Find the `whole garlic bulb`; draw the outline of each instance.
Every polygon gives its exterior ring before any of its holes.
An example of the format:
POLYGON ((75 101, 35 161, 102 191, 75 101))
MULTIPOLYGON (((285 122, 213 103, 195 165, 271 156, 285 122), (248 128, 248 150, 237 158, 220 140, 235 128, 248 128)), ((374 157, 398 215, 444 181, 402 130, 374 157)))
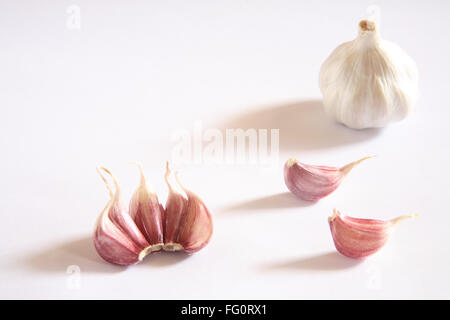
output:
POLYGON ((415 63, 402 49, 395 44, 381 39, 375 22, 368 20, 364 20, 359 23, 359 32, 357 38, 352 41, 346 42, 336 48, 322 65, 319 77, 319 84, 323 97, 323 102, 326 113, 340 122, 351 128, 360 129, 386 126, 388 123, 401 120, 408 116, 417 97, 418 89, 418 71, 415 63))

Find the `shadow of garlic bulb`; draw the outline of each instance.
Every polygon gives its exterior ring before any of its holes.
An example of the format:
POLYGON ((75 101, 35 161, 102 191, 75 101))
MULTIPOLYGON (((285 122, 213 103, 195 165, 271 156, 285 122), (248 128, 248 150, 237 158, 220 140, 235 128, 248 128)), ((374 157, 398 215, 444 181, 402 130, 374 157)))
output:
POLYGON ((383 127, 391 122, 400 121, 408 116, 417 98, 418 88, 418 72, 415 62, 396 44, 381 39, 377 26, 374 21, 364 20, 359 23, 359 30, 357 38, 352 41, 346 42, 337 47, 326 60, 321 67, 319 78, 319 84, 323 97, 325 112, 339 122, 351 128, 356 129, 383 127))

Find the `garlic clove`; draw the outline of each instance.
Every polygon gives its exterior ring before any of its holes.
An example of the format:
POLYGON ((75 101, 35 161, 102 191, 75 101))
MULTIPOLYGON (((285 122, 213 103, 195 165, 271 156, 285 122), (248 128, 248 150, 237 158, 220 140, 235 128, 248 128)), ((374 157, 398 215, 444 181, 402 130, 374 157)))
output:
POLYGON ((162 248, 164 243, 163 236, 163 216, 164 210, 158 199, 156 194, 146 180, 143 171, 142 165, 139 163, 134 163, 137 164, 140 172, 140 184, 134 193, 130 201, 129 209, 129 213, 139 229, 143 234, 148 242, 152 247, 152 251, 160 251, 162 248))
POLYGON ((364 20, 359 23, 359 31, 356 39, 342 44, 334 50, 322 65, 319 76, 319 86, 322 93, 325 112, 339 122, 351 128, 358 129, 383 127, 392 122, 401 120, 407 117, 410 113, 418 95, 418 73, 416 64, 402 49, 395 44, 381 38, 376 23, 369 20, 364 20))
POLYGON ((372 157, 366 157, 348 164, 340 168, 336 167, 310 165, 298 162, 295 158, 291 158, 285 163, 284 170, 284 177, 286 185, 293 194, 302 199, 308 201, 316 201, 330 194, 337 189, 340 184, 347 174, 357 165, 363 161, 372 157))
POLYGON ((105 260, 111 263, 121 265, 129 265, 134 264, 140 261, 151 251, 151 247, 130 216, 127 211, 121 200, 119 184, 110 171, 102 167, 96 169, 106 186, 110 196, 110 200, 100 215, 96 223, 94 235, 94 245, 99 255, 105 260), (113 179, 115 186, 115 192, 113 192, 100 170, 104 171, 113 179))
POLYGON ((380 250, 386 244, 395 226, 401 221, 418 215, 406 215, 387 221, 371 219, 364 219, 354 218, 343 215, 335 208, 333 214, 328 220, 332 236, 336 249, 342 254, 348 257, 357 259, 366 257, 380 250))
POLYGON ((130 265, 135 264, 142 260, 148 254, 148 249, 142 248, 131 240, 126 233, 125 233, 112 222, 107 213, 110 207, 106 207, 104 213, 102 213, 97 223, 94 234, 94 245, 98 253, 105 261, 119 265, 130 265))
POLYGON ((169 193, 166 205, 164 224, 164 245, 163 249, 167 251, 184 251, 190 253, 196 252, 202 248, 210 241, 213 230, 213 226, 211 214, 201 199, 191 191, 183 187, 178 178, 176 173, 172 173, 167 161, 165 179, 169 189, 169 193))

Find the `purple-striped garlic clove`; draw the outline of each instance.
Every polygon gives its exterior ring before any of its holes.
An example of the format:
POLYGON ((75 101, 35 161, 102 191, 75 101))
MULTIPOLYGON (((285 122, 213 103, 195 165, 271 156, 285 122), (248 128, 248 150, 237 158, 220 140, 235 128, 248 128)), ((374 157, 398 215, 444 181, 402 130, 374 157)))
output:
POLYGON ((352 169, 354 167, 363 161, 372 157, 366 157, 348 164, 340 168, 336 167, 310 165, 299 162, 294 158, 290 158, 285 164, 284 169, 284 175, 285 183, 288 188, 293 194, 302 199, 308 201, 316 201, 330 194, 337 189, 341 182, 352 169))
POLYGON ((163 249, 167 251, 184 251, 190 253, 196 252, 204 247, 210 241, 213 230, 213 226, 211 214, 201 199, 191 191, 183 187, 178 178, 176 173, 172 173, 167 162, 166 167, 165 179, 169 189, 169 193, 166 204, 164 222, 164 245, 163 249))
POLYGON ((404 215, 391 220, 362 219, 349 217, 342 214, 335 208, 333 214, 328 220, 332 236, 336 249, 342 254, 348 257, 357 259, 366 257, 380 250, 386 244, 395 226, 401 221, 418 215, 404 215))
POLYGON ((163 220, 164 210, 151 186, 147 182, 144 175, 142 166, 140 163, 136 163, 138 166, 140 174, 140 184, 134 193, 130 201, 129 209, 129 213, 139 229, 143 234, 148 242, 152 247, 151 252, 161 251, 164 243, 163 234, 163 220))
POLYGON ((129 214, 121 199, 120 188, 116 178, 112 175, 110 171, 102 167, 96 169, 106 186, 110 196, 110 200, 100 215, 96 223, 94 234, 94 245, 99 255, 108 262, 120 265, 130 265, 135 264, 140 261, 151 251, 151 247, 129 214), (107 181, 101 172, 101 170, 110 175, 114 182, 115 188, 115 192, 113 192, 107 181))

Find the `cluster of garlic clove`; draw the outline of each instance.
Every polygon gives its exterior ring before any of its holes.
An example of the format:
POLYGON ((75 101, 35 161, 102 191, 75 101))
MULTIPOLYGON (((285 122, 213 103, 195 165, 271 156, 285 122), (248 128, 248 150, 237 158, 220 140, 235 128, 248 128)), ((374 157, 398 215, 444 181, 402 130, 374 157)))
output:
POLYGON ((201 199, 191 191, 182 186, 176 174, 171 171, 167 162, 165 180, 170 190, 165 209, 160 203, 156 194, 146 180, 143 171, 142 166, 138 163, 140 174, 140 184, 132 196, 128 211, 122 201, 121 192, 118 181, 110 171, 102 167, 97 168, 98 173, 105 184, 111 198, 97 220, 94 233, 94 245, 99 255, 108 262, 120 265, 131 265, 137 263, 150 253, 161 251, 183 251, 189 253, 193 253, 204 247, 211 239, 213 227, 211 214, 201 199), (114 192, 101 172, 108 174, 114 182, 115 190, 114 192))
POLYGON ((415 62, 397 45, 381 38, 376 23, 369 20, 364 20, 359 23, 359 32, 357 38, 352 41, 343 43, 334 50, 322 65, 319 76, 319 86, 322 93, 325 112, 339 122, 351 128, 358 129, 383 127, 392 122, 402 120, 409 115, 418 95, 418 72, 415 62))

